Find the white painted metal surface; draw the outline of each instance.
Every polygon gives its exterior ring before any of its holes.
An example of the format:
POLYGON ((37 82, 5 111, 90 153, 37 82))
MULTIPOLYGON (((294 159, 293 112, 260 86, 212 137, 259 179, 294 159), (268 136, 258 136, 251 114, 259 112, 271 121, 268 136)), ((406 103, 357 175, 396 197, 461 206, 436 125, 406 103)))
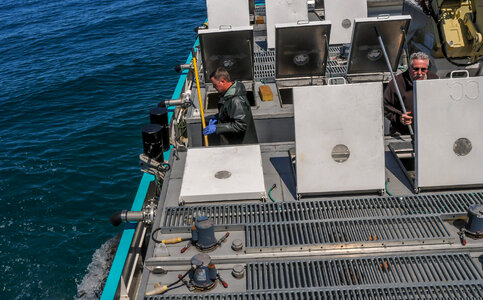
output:
POLYGON ((208 25, 210 29, 219 29, 221 25, 223 27, 229 26, 233 27, 244 26, 250 26, 249 7, 249 0, 206 0, 207 7, 208 25))
POLYGON ((355 18, 367 18, 367 0, 324 0, 325 14, 325 20, 330 21, 332 25, 330 39, 330 44, 337 44, 350 43, 355 18))
POLYGON ((185 203, 193 203, 219 201, 238 200, 261 199, 266 195, 264 183, 260 146, 258 145, 249 145, 247 146, 213 147, 207 148, 192 148, 188 149, 185 168, 179 200, 180 204, 185 203))
POLYGON ((415 131, 416 175, 415 179, 416 187, 423 188, 483 184, 483 77, 478 77, 465 78, 417 81, 415 85, 415 114, 416 122, 415 131), (455 153, 460 152, 454 143, 463 138, 469 140, 471 144, 471 150, 465 155, 455 153))
POLYGON ((306 0, 270 0, 265 2, 266 8, 267 38, 267 42, 268 48, 272 49, 275 48, 275 25, 285 23, 292 23, 300 21, 308 21, 308 9, 306 0))
POLYGON ((296 145, 297 194, 315 194, 373 190, 383 190, 385 182, 385 166, 383 132, 382 91, 382 83, 366 83, 362 84, 300 87, 293 89, 296 145), (345 162, 338 162, 332 158, 333 148, 338 145, 345 145, 351 153, 345 162))

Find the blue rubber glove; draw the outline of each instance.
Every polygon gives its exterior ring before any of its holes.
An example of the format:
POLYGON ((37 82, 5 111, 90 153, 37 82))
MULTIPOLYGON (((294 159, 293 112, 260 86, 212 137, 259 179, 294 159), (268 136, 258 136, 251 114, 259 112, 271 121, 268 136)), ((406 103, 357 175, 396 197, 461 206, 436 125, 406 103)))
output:
POLYGON ((212 134, 216 132, 216 127, 215 122, 216 124, 217 120, 218 119, 214 118, 209 121, 209 125, 207 125, 203 131, 203 132, 204 135, 208 135, 212 134))

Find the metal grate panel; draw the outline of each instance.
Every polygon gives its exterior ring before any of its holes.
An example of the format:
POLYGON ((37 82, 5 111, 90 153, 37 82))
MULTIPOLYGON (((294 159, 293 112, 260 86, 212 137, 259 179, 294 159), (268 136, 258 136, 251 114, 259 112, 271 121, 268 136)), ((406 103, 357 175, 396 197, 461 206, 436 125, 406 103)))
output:
POLYGON ((339 55, 340 55, 341 50, 342 46, 329 46, 329 57, 335 57, 339 55))
POLYGON ((339 62, 335 60, 328 60, 326 75, 332 77, 341 76, 347 73, 347 65, 343 65, 339 64, 339 62))
POLYGON ((264 5, 256 5, 255 7, 255 11, 256 15, 265 16, 266 12, 265 7, 264 5))
POLYGON ((273 291, 242 293, 210 294, 194 294, 172 295, 147 297, 144 299, 151 300, 219 300, 225 299, 228 300, 304 300, 308 299, 315 300, 384 300, 392 299, 409 300, 425 299, 440 300, 471 299, 483 299, 483 283, 479 282, 474 283, 442 284, 420 284, 408 286, 373 287, 353 288, 321 289, 278 291, 273 291))
POLYGON ((386 285, 425 282, 462 282, 482 280, 482 274, 471 258, 469 254, 441 254, 439 255, 422 255, 375 257, 369 258, 312 260, 298 261, 278 261, 247 264, 247 290, 276 290, 325 287, 369 285, 386 285))
POLYGON ((254 68, 255 74, 254 76, 255 80, 275 78, 275 51, 269 50, 270 51, 258 52, 254 53, 254 68))
POLYGON ((426 216, 387 217, 375 219, 316 221, 311 221, 287 223, 271 223, 246 225, 245 230, 246 251, 251 252, 280 250, 287 251, 311 249, 344 248, 404 245, 429 244, 454 242, 439 216, 431 215, 426 216))
POLYGON ((374 218, 388 216, 396 216, 430 214, 438 214, 445 218, 450 218, 466 215, 466 208, 473 204, 483 203, 483 193, 457 193, 452 194, 419 195, 404 197, 381 197, 373 198, 306 201, 270 203, 260 203, 187 207, 168 207, 162 222, 163 232, 185 231, 192 225, 194 218, 203 215, 210 217, 218 227, 235 226, 241 227, 246 224, 319 220, 350 218, 374 218))

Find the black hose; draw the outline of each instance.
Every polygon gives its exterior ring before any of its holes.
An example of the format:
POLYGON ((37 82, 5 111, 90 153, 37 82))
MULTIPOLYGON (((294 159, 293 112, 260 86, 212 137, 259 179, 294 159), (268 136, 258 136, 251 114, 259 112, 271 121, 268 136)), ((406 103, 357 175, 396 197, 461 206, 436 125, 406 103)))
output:
POLYGON ((178 278, 178 280, 168 285, 167 284, 167 289, 160 294, 162 294, 166 293, 166 292, 171 290, 176 289, 185 285, 184 283, 181 284, 177 286, 173 286, 176 284, 182 281, 193 269, 194 268, 190 268, 183 276, 178 278))
POLYGON ((181 287, 184 286, 184 283, 180 284, 181 285, 171 287, 165 290, 163 293, 165 293, 171 290, 173 290, 181 287))
MULTIPOLYGON (((193 269, 194 268, 190 268, 183 276, 178 278, 178 280, 166 286, 169 288, 178 283, 182 281, 193 269)), ((184 283, 183 284, 184 286, 184 283)))
POLYGON ((169 171, 171 168, 170 164, 165 162, 163 163, 161 163, 158 167, 157 169, 162 172, 164 173, 165 172, 169 171))
POLYGON ((162 243, 162 241, 161 240, 157 240, 155 237, 155 235, 160 229, 161 231, 161 227, 156 228, 153 232, 152 231, 151 237, 154 242, 158 243, 162 243))

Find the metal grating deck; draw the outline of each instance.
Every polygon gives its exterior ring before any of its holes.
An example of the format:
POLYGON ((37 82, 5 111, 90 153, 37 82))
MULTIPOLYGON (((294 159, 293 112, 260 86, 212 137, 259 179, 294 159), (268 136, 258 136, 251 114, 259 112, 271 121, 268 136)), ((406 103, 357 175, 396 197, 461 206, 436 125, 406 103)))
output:
POLYGON ((329 46, 329 54, 327 60, 327 65, 326 72, 325 76, 330 77, 338 77, 346 75, 347 71, 347 63, 345 60, 343 65, 337 59, 340 55, 341 50, 342 46, 329 46))
POLYGON ((441 254, 437 255, 422 255, 375 257, 369 258, 335 259, 295 261, 278 261, 247 264, 247 290, 277 290, 324 287, 334 287, 368 285, 381 285, 406 284, 424 282, 445 283, 443 282, 460 283, 479 281, 483 279, 482 274, 471 258, 469 254, 441 254))
POLYGON ((324 74, 328 77, 333 77, 342 76, 346 74, 347 72, 347 65, 342 65, 337 62, 339 61, 327 59, 327 67, 326 74, 324 74))
POLYGON ((335 57, 339 55, 340 55, 340 53, 342 46, 329 46, 329 57, 335 57))
POLYGON ((239 293, 213 294, 192 294, 174 295, 146 297, 145 299, 150 300, 220 300, 224 299, 229 300, 304 300, 308 299, 315 300, 416 300, 423 299, 442 300, 483 299, 483 282, 475 282, 477 283, 439 284, 420 284, 408 286, 374 287, 343 288, 331 289, 314 289, 304 290, 274 291, 239 293))
POLYGON ((273 50, 262 52, 254 52, 254 71, 255 73, 254 78, 255 80, 275 78, 275 51, 273 50))
POLYGON ((255 8, 255 14, 258 15, 264 16, 266 13, 265 6, 263 5, 256 5, 255 8))
POLYGON ((310 221, 287 223, 271 223, 246 225, 245 234, 246 252, 278 251, 290 251, 310 249, 346 248, 425 244, 445 243, 454 242, 439 215, 423 216, 388 217, 373 219, 363 219, 355 220, 351 219, 324 221, 310 221))
POLYGON ((260 203, 225 205, 202 206, 192 207, 167 207, 162 223, 163 232, 185 231, 192 225, 194 218, 203 215, 210 217, 218 227, 235 226, 241 227, 246 224, 318 220, 349 218, 359 218, 431 214, 438 214, 445 218, 452 218, 466 215, 466 208, 472 204, 483 203, 483 193, 456 193, 448 194, 421 195, 404 197, 387 197, 307 201, 268 203, 260 203))

